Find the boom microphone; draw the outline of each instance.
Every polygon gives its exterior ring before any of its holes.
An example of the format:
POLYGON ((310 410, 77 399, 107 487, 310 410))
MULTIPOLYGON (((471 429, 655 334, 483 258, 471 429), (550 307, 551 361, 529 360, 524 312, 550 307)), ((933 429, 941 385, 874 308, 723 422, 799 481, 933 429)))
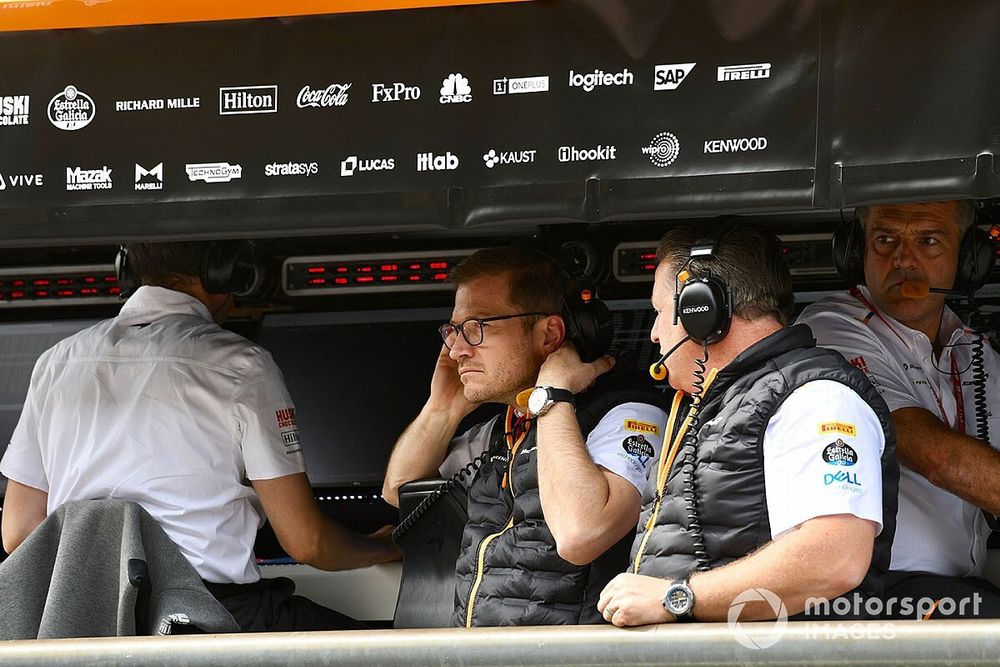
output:
POLYGON ((691 340, 691 335, 686 335, 666 352, 662 357, 649 368, 649 373, 654 380, 661 381, 667 379, 668 373, 664 363, 668 357, 672 355, 681 345, 691 340))
POLYGON ((929 282, 918 280, 904 280, 900 285, 900 292, 903 297, 910 298, 922 298, 927 296, 931 293, 951 294, 952 290, 944 288, 938 288, 930 287, 929 282))

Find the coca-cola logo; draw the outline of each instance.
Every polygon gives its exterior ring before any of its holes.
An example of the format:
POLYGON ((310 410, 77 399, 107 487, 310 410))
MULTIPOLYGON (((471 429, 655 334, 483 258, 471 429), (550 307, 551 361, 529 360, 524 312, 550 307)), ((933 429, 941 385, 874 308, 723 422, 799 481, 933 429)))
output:
POLYGON ((348 100, 348 92, 352 84, 350 83, 343 84, 335 83, 328 86, 324 89, 312 89, 307 85, 300 90, 297 97, 297 105, 300 108, 311 107, 323 107, 342 106, 346 104, 348 100))

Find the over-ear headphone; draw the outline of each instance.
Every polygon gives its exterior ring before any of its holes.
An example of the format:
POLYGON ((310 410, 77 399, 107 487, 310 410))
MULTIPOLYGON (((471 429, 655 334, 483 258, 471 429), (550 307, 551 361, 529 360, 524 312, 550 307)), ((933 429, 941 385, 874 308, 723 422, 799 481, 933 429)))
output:
POLYGON ((544 258, 558 269, 566 281, 566 288, 563 293, 561 314, 567 330, 567 337, 574 345, 582 361, 591 362, 605 355, 611 345, 614 330, 613 315, 606 305, 597 297, 595 288, 587 282, 577 269, 564 249, 554 245, 538 242, 519 244, 521 249, 544 258))
POLYGON ((675 274, 674 325, 679 322, 694 342, 701 344, 713 344, 725 337, 730 327, 732 316, 732 300, 730 287, 709 269, 702 275, 695 275, 688 268, 693 260, 716 260, 720 241, 727 232, 739 222, 735 218, 726 219, 714 239, 701 239, 693 244, 687 260, 675 274))
MULTIPOLYGON (((950 288, 955 292, 973 292, 984 285, 992 273, 996 260, 995 245, 991 237, 974 222, 965 232, 960 242, 956 275, 954 285, 950 288)), ((864 284, 864 252, 865 246, 864 231, 856 212, 851 220, 845 221, 836 227, 833 236, 832 247, 835 267, 839 275, 854 284, 864 284)))
POLYGON ((120 298, 124 299, 131 295, 139 286, 140 282, 133 270, 128 258, 128 253, 125 245, 121 244, 115 258, 114 266, 116 278, 116 283, 120 290, 119 294, 120 298))
MULTIPOLYGON (((256 258, 253 245, 246 240, 209 242, 205 245, 199 264, 199 277, 207 292, 218 294, 226 294, 231 293, 237 296, 244 296, 253 292, 260 287, 263 279, 262 272, 256 258)), ((115 261, 115 270, 122 298, 130 296, 141 283, 129 262, 127 247, 123 244, 119 248, 115 261)))

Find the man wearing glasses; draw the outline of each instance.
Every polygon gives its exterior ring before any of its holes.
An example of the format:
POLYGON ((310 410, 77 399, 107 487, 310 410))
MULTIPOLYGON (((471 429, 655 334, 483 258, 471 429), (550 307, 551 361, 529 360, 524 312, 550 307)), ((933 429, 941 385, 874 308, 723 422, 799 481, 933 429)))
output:
POLYGON ((609 356, 584 364, 567 338, 561 311, 567 282, 561 270, 547 259, 523 248, 496 248, 478 251, 455 268, 452 277, 456 290, 452 321, 439 327, 444 341, 432 379, 430 396, 420 413, 397 441, 387 471, 383 494, 389 503, 398 504, 398 488, 407 481, 455 473, 475 459, 482 462, 469 487, 468 519, 457 564, 455 626, 475 626, 601 623, 595 604, 603 585, 627 565, 629 537, 637 524, 646 472, 660 449, 666 417, 659 394, 647 389, 591 387, 615 362, 609 356), (506 404, 506 412, 454 438, 462 419, 483 402, 506 404), (537 386, 547 390, 534 392, 529 415, 523 396, 537 386))

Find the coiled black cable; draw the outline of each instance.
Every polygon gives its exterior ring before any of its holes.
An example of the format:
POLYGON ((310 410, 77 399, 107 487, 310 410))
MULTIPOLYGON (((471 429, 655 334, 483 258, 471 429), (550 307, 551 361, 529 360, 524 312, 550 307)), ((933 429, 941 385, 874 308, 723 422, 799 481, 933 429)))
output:
POLYGON ((976 437, 989 445, 990 441, 987 401, 986 394, 986 374, 984 364, 984 337, 981 333, 972 344, 972 354, 971 361, 975 410, 976 416, 976 437))
POLYGON ((692 535, 694 551, 698 562, 697 569, 702 572, 710 569, 709 558, 706 550, 697 497, 696 462, 700 406, 704 391, 705 375, 708 359, 708 345, 703 342, 703 358, 694 360, 698 370, 693 371, 694 380, 692 384, 694 391, 692 395, 691 421, 685 434, 682 472, 684 476, 683 483, 683 496, 687 510, 688 528, 692 535))

